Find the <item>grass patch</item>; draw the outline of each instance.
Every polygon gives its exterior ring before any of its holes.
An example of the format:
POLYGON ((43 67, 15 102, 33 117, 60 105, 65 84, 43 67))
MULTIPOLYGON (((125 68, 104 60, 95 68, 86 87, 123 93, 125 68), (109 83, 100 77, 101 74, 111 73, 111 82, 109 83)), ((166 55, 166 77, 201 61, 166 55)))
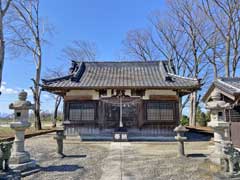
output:
MULTIPOLYGON (((42 128, 42 130, 35 130, 35 128, 33 127, 31 127, 27 129, 26 128, 25 135, 26 138, 34 136, 43 134, 47 133, 52 132, 56 129, 55 128, 45 127, 42 128)), ((13 131, 10 127, 0 127, 0 142, 2 141, 6 141, 6 140, 8 141, 12 139, 15 135, 14 129, 13 131)))
POLYGON ((9 127, 0 127, 0 139, 6 137, 8 137, 14 135, 14 131, 9 127))

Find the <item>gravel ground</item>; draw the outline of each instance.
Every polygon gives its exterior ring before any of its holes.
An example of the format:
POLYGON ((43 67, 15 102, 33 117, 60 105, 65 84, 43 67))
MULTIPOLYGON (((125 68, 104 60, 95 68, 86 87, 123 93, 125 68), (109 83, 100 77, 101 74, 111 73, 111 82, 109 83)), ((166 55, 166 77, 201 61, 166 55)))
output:
POLYGON ((23 178, 25 180, 60 180, 80 180, 78 179, 95 180, 100 179, 102 173, 101 168, 101 161, 107 156, 109 143, 80 143, 79 139, 71 140, 65 140, 64 145, 64 154, 68 157, 62 158, 58 158, 55 153, 56 151, 56 143, 53 139, 53 134, 44 135, 32 138, 26 140, 26 148, 30 153, 32 158, 35 159, 40 166, 42 171, 23 178))
MULTIPOLYGON (((155 148, 152 147, 151 150, 144 150, 144 144, 141 150, 138 149, 140 145, 134 146, 134 144, 132 148, 124 149, 123 152, 126 157, 124 162, 125 175, 132 176, 136 176, 136 179, 141 180, 156 180, 154 179, 163 180, 212 180, 212 176, 214 172, 215 172, 219 169, 208 161, 206 159, 203 154, 189 154, 190 157, 186 158, 178 158, 176 153, 172 148, 171 150, 171 145, 164 146, 169 148, 169 150, 162 150, 160 154, 152 153, 155 148)), ((164 149, 163 145, 161 149, 164 149)))
POLYGON ((56 144, 53 138, 53 133, 32 138, 26 140, 26 148, 34 159, 36 159, 41 168, 40 172, 31 175, 23 178, 23 179, 46 180, 58 179, 69 180, 74 179, 97 180, 99 179, 114 180, 113 178, 107 178, 110 171, 112 174, 116 173, 116 180, 121 179, 142 180, 212 180, 212 174, 219 170, 219 168, 210 163, 204 156, 209 154, 208 146, 210 142, 190 142, 186 143, 186 152, 189 157, 187 158, 177 158, 177 143, 173 142, 130 142, 117 144, 112 142, 80 142, 79 139, 67 139, 64 143, 64 152, 68 157, 61 159, 56 157, 55 152, 56 148, 56 144))

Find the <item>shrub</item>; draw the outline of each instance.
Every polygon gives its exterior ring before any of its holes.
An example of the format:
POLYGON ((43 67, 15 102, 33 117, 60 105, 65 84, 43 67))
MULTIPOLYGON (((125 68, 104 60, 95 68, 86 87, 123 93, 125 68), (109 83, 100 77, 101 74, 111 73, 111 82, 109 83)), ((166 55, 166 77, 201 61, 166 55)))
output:
POLYGON ((184 125, 189 125, 189 120, 188 116, 184 115, 183 115, 180 121, 180 124, 186 126, 184 125))

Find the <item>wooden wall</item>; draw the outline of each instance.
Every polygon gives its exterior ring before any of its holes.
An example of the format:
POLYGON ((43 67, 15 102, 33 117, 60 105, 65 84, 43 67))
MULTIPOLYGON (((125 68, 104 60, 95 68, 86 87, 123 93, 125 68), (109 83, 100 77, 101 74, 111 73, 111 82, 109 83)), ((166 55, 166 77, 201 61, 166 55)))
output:
MULTIPOLYGON (((157 95, 150 96, 151 100, 140 100, 136 105, 136 118, 137 122, 127 129, 129 132, 134 133, 145 135, 149 134, 150 135, 172 134, 173 129, 179 124, 179 111, 178 98, 174 96, 164 97, 157 95), (146 105, 150 102, 170 102, 174 104, 174 121, 148 121, 146 115, 146 105)), ((103 133, 108 133, 114 131, 114 126, 118 127, 119 121, 118 117, 115 122, 111 122, 106 120, 106 112, 109 108, 107 104, 101 101, 97 100, 85 100, 83 99, 79 100, 65 99, 64 106, 64 120, 65 128, 69 134, 73 134, 77 135, 83 133, 98 134, 103 133), (69 118, 69 107, 70 103, 75 103, 77 102, 90 102, 95 103, 97 107, 96 110, 96 116, 95 120, 90 122, 80 121, 71 121, 69 118)))
POLYGON ((239 132, 240 128, 240 105, 237 105, 239 106, 235 106, 232 110, 229 111, 228 109, 226 112, 226 117, 228 122, 230 122, 230 136, 231 140, 235 146, 240 148, 240 130, 239 132))

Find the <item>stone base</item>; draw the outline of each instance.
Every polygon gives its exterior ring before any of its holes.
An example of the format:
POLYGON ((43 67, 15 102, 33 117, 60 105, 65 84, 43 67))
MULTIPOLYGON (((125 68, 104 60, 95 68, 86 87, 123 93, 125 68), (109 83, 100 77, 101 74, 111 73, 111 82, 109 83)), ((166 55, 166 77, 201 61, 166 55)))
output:
POLYGON ((209 155, 209 160, 215 164, 220 165, 221 165, 221 157, 220 159, 221 155, 216 153, 213 153, 209 155))
POLYGON ((0 179, 3 180, 21 180, 21 172, 17 170, 11 170, 7 172, 0 172, 0 179))
POLYGON ((25 170, 31 169, 36 167, 36 161, 35 160, 31 160, 29 161, 24 163, 18 164, 10 164, 10 168, 14 170, 20 170, 22 172, 23 171, 27 171, 25 170))
POLYGON ((24 151, 25 152, 16 152, 12 154, 9 162, 11 164, 20 164, 30 161, 30 154, 28 152, 24 151))
POLYGON ((55 153, 54 157, 59 158, 63 158, 67 156, 62 153, 55 153))

